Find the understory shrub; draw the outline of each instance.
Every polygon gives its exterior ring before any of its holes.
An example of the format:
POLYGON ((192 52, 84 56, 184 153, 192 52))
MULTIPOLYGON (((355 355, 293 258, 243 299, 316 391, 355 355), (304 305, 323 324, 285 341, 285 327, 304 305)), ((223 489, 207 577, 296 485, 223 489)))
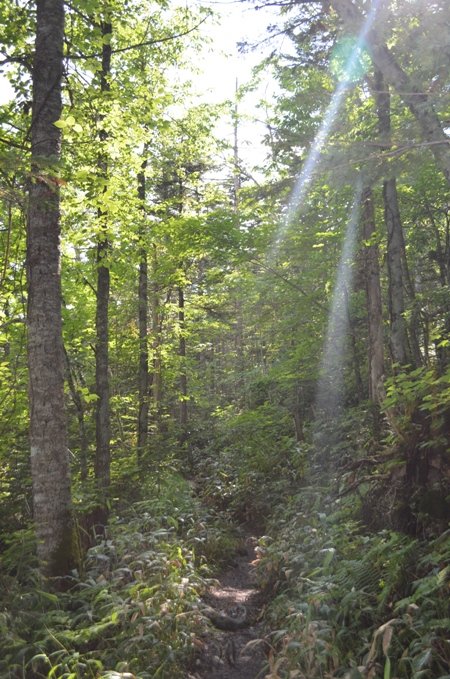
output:
POLYGON ((161 477, 157 483, 147 483, 146 499, 132 504, 118 516, 112 516, 106 537, 88 551, 83 575, 73 572, 67 579, 65 592, 49 592, 36 569, 31 530, 12 536, 9 546, 2 554, 0 629, 0 676, 6 679, 74 679, 125 676, 142 679, 179 676, 192 652, 194 638, 204 621, 198 613, 198 599, 207 582, 208 573, 200 553, 208 551, 208 531, 213 532, 215 544, 219 539, 221 528, 193 496, 188 483, 174 473, 161 477))
POLYGON ((201 487, 202 496, 213 505, 229 510, 240 520, 263 520, 269 511, 288 490, 299 485, 303 479, 305 468, 305 446, 299 445, 295 439, 291 415, 282 407, 268 403, 264 403, 246 411, 240 412, 226 410, 216 413, 217 423, 217 434, 213 449, 205 451, 195 460, 197 482, 201 487))
POLYGON ((334 502, 327 513, 323 509, 324 495, 313 489, 306 489, 276 514, 268 528, 277 537, 271 541, 266 537, 259 566, 260 580, 273 597, 267 612, 269 627, 273 630, 269 636, 269 679, 332 677, 346 676, 350 679, 405 677, 414 679, 443 678, 450 674, 450 622, 448 605, 450 581, 450 530, 431 542, 388 530, 370 533, 353 517, 351 503, 334 502))

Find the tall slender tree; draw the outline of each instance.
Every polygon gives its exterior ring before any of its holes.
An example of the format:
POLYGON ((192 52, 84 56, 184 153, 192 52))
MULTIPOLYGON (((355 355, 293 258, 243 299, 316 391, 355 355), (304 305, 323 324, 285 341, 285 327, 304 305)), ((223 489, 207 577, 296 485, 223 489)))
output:
POLYGON ((180 388, 180 411, 179 415, 180 431, 180 445, 184 445, 188 438, 188 391, 186 361, 186 343, 185 306, 185 298, 184 289, 181 284, 178 288, 178 310, 179 332, 179 346, 180 368, 179 380, 180 388))
MULTIPOLYGON (((408 348, 405 317, 404 286, 402 265, 404 252, 404 239, 398 198, 396 177, 388 174, 383 183, 383 192, 385 223, 387 232, 387 259, 389 286, 390 338, 391 351, 394 362, 404 364, 408 362, 408 348)), ((385 83, 382 73, 376 70, 375 79, 377 110, 380 140, 387 148, 391 148, 391 108, 389 87, 385 83)))
POLYGON ((28 294, 28 350, 30 417, 30 435, 34 517, 38 542, 37 550, 42 570, 52 577, 66 574, 75 561, 72 535, 70 473, 64 401, 64 360, 62 340, 60 263, 60 201, 58 167, 60 156, 60 130, 53 124, 61 118, 61 86, 63 70, 64 0, 37 0, 36 41, 33 68, 33 96, 31 133, 32 153, 32 166, 29 199, 27 247, 28 294))
POLYGON ((140 241, 139 254, 138 299, 139 350, 138 386, 139 392, 137 440, 137 458, 140 465, 147 445, 149 420, 149 390, 150 384, 148 338, 148 261, 147 248, 145 240, 146 226, 145 218, 146 180, 145 171, 147 163, 146 155, 147 151, 147 145, 144 149, 144 159, 138 177, 138 197, 142 214, 142 223, 139 229, 139 237, 140 241))
POLYGON ((369 334, 369 396, 374 403, 379 403, 383 395, 384 354, 383 337, 382 305, 381 294, 378 245, 375 240, 376 232, 375 213, 372 189, 367 188, 363 195, 363 236, 365 243, 366 290, 369 334))
MULTIPOLYGON (((108 211, 102 206, 98 211, 98 217, 100 225, 97 248, 97 285, 96 308, 96 391, 97 395, 96 426, 96 446, 95 475, 102 509, 99 523, 104 523, 108 514, 107 507, 107 498, 110 482, 110 445, 111 433, 110 410, 109 361, 109 318, 110 272, 108 258, 110 246, 108 235, 108 211)), ((100 79, 100 88, 103 95, 110 91, 111 60, 112 52, 111 43, 112 25, 110 19, 105 17, 101 24, 101 31, 103 39, 100 79)), ((108 174, 108 159, 105 147, 108 135, 101 118, 99 137, 102 146, 98 158, 98 172, 105 185, 102 193, 106 193, 108 174)))

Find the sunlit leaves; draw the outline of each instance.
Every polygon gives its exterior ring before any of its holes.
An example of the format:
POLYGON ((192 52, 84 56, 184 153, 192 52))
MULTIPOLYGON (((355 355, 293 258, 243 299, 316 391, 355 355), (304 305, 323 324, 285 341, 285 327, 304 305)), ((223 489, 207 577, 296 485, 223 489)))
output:
POLYGON ((75 132, 80 133, 83 131, 82 126, 76 122, 74 116, 70 115, 65 118, 61 118, 61 119, 54 122, 53 124, 60 129, 64 130, 71 129, 75 132))

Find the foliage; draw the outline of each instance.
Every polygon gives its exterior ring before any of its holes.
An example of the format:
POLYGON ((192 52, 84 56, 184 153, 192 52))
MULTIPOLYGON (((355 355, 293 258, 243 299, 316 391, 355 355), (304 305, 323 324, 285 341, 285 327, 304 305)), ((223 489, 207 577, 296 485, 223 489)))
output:
POLYGON ((272 631, 269 636, 269 678, 334 676, 361 677, 444 677, 449 671, 448 635, 450 631, 447 606, 448 594, 450 537, 448 532, 431 542, 418 540, 392 531, 369 533, 355 519, 351 504, 341 508, 339 500, 329 503, 323 494, 310 487, 275 514, 267 532, 277 537, 262 540, 263 555, 259 568, 261 581, 275 595, 268 608, 268 618, 272 631))
MULTIPOLYGON (((83 570, 68 575, 64 592, 54 592, 39 574, 33 554, 31 486, 27 437, 26 296, 25 274, 26 190, 29 183, 30 73, 35 13, 32 3, 0 1, 1 63, 17 97, 0 108, 0 519, 1 529, 0 674, 13 678, 55 677, 180 676, 202 622, 195 605, 210 571, 228 559, 237 542, 233 522, 251 521, 266 527, 260 546, 260 578, 268 596, 269 677, 278 678, 343 676, 436 678, 448 676, 450 349, 450 188, 431 155, 437 147, 445 155, 449 146, 424 137, 401 91, 390 93, 390 143, 380 136, 375 69, 364 55, 363 72, 346 84, 341 109, 333 113, 328 141, 320 149, 299 206, 292 191, 315 152, 316 137, 332 107, 350 39, 335 10, 340 3, 284 2, 280 15, 285 42, 257 70, 276 79, 279 88, 273 102, 258 104, 266 117, 268 162, 259 169, 245 167, 240 116, 228 104, 210 105, 198 101, 184 73, 201 39, 193 28, 210 10, 187 11, 158 0, 84 0, 66 5, 64 113, 56 124, 62 131, 61 196, 63 315, 67 378, 66 393, 74 502, 82 545, 90 545, 83 570), (379 246, 379 281, 383 311, 384 403, 368 403, 371 344, 364 241, 356 245, 339 313, 343 349, 327 378, 339 397, 329 412, 322 411, 318 391, 324 376, 323 347, 337 338, 336 327, 328 324, 356 180, 371 188, 377 225, 370 244, 379 246), (99 496, 95 478, 95 319, 98 240, 104 226, 98 214, 108 214, 107 235, 110 246, 104 260, 111 273, 109 372, 112 422, 111 521, 103 537, 92 531, 99 496), (404 320, 411 365, 392 363, 391 289, 383 182, 395 178, 401 223, 404 320), (148 351, 150 420, 147 447, 137 457, 138 365, 143 343, 148 351), (139 327, 138 270, 145 260, 148 268, 147 337, 143 342, 139 327), (101 52, 110 39, 114 54, 107 88, 100 87, 101 52), (234 118, 239 149, 216 137, 215 125, 234 118), (100 157, 109 159, 107 176, 98 170, 100 157), (113 34, 103 35, 102 23, 112 20, 113 34), (183 432, 181 406, 187 407, 188 423, 183 432), (138 195, 142 175, 146 183, 146 197, 138 195)), ((428 102, 444 127, 449 119, 448 59, 449 2, 379 2, 375 33, 397 61, 422 106, 428 102)), ((239 96, 254 96, 250 85, 240 89, 239 96)), ((370 2, 347 2, 365 12, 370 2)))
POLYGON ((107 536, 88 551, 82 575, 73 571, 67 578, 63 592, 50 593, 36 570, 32 533, 23 531, 11 537, 2 557, 2 598, 0 672, 2 677, 106 677, 115 672, 141 677, 174 676, 185 667, 193 648, 193 642, 203 623, 197 609, 199 595, 206 585, 208 572, 204 564, 204 555, 218 557, 225 544, 232 544, 226 530, 192 497, 189 485, 173 472, 163 474, 158 483, 151 481, 143 488, 146 499, 132 503, 122 514, 112 518, 107 536))
POLYGON ((268 507, 275 506, 279 497, 292 486, 296 486, 302 480, 305 464, 304 450, 296 444, 289 413, 281 407, 269 403, 265 403, 237 413, 230 408, 216 411, 215 417, 216 423, 214 446, 202 451, 201 455, 195 461, 197 483, 201 484, 203 501, 230 511, 235 518, 260 523, 264 522, 268 507))
POLYGON ((379 460, 378 471, 386 476, 392 493, 396 494, 395 501, 388 510, 388 517, 394 516, 396 511, 403 515, 403 528, 416 534, 433 537, 445 531, 450 514, 450 506, 448 494, 448 483, 450 476, 448 456, 449 388, 449 370, 441 374, 436 370, 423 367, 413 370, 405 370, 386 381, 386 396, 383 405, 389 427, 383 457, 379 460))
POLYGON ((446 420, 448 416, 450 397, 450 372, 448 368, 443 374, 439 374, 435 369, 420 368, 411 371, 403 371, 399 374, 395 375, 386 381, 386 397, 383 404, 384 409, 388 415, 390 423, 394 430, 394 434, 411 446, 411 438, 416 438, 416 447, 422 449, 427 448, 446 449, 446 420), (414 423, 414 415, 421 415, 425 421, 414 423), (416 429, 417 435, 413 436, 416 429))

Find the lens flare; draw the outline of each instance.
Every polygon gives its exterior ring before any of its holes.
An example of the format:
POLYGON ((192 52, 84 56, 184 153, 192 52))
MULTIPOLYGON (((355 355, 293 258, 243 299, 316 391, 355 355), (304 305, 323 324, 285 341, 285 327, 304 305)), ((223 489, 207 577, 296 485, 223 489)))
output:
POLYGON ((356 39, 352 37, 348 37, 340 40, 333 49, 330 66, 332 74, 338 82, 343 82, 349 85, 356 83, 367 73, 371 65, 371 59, 365 46, 364 41, 356 39), (348 69, 350 64, 353 70, 348 69))
POLYGON ((365 51, 364 47, 368 33, 372 28, 376 14, 378 4, 378 0, 374 0, 357 38, 349 43, 346 59, 342 59, 342 66, 340 70, 340 80, 334 92, 319 129, 301 171, 296 179, 289 202, 285 211, 284 217, 281 221, 270 255, 271 259, 275 256, 283 240, 287 230, 293 222, 304 202, 318 166, 321 154, 329 137, 348 88, 354 82, 355 74, 361 70, 361 65, 366 63, 365 51))

